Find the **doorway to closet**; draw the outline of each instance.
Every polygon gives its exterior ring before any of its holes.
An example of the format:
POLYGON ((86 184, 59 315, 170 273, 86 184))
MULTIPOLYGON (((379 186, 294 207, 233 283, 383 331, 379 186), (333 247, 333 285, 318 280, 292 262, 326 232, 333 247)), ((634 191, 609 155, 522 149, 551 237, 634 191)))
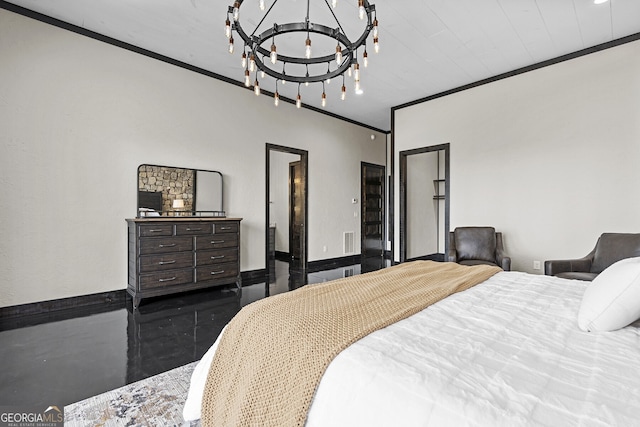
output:
POLYGON ((450 199, 449 144, 439 144, 400 152, 400 262, 420 259, 429 260, 444 261, 448 248, 449 213, 450 199))

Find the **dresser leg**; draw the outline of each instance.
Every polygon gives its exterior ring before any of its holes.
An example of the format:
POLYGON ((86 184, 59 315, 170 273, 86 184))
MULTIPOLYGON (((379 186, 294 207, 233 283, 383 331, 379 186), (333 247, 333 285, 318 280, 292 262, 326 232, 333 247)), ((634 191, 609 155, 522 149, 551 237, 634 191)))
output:
POLYGON ((138 307, 140 303, 142 298, 138 297, 133 297, 133 308, 135 311, 138 307))

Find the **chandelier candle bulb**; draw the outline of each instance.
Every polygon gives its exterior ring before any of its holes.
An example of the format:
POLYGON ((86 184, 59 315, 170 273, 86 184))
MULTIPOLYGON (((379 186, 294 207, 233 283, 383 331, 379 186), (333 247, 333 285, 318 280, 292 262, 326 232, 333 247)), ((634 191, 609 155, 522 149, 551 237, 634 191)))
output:
POLYGON ((228 50, 230 54, 233 54, 234 50, 234 42, 233 37, 230 37, 229 40, 229 45, 228 50))
POLYGON ((273 44, 271 46, 270 56, 270 60, 272 64, 275 64, 277 61, 277 57, 276 46, 277 45, 273 44))
POLYGON ((227 18, 225 22, 225 34, 228 40, 231 36, 231 27, 230 20, 227 18))
POLYGON ((302 103, 301 102, 301 96, 299 93, 297 96, 296 102, 296 106, 297 108, 301 108, 302 103))
POLYGON ((378 23, 377 19, 374 19, 373 24, 373 37, 376 38, 378 37, 378 23))
POLYGON ((336 50, 335 59, 338 67, 339 66, 342 64, 342 50, 340 45, 337 45, 336 50))
POLYGON ((341 89, 341 100, 343 100, 343 102, 346 98, 346 87, 343 83, 343 85, 341 89))
POLYGON ((247 57, 245 52, 244 51, 241 57, 241 64, 242 68, 246 68, 247 64, 247 57))
POLYGON ((234 21, 238 21, 239 19, 239 12, 240 4, 239 2, 235 2, 233 8, 233 17, 234 21))
POLYGON ((363 54, 363 61, 365 69, 367 66, 368 68, 368 55, 366 49, 363 54))
POLYGON ((379 42, 377 37, 374 37, 374 49, 377 54, 379 51, 379 42))
POLYGON ((321 103, 322 107, 326 107, 326 94, 324 91, 322 94, 322 98, 321 103))
POLYGON ((364 5, 364 0, 360 0, 358 1, 359 17, 362 21, 363 20, 366 14, 366 11, 364 5))
POLYGON ((249 70, 250 72, 254 72, 256 67, 255 58, 253 54, 250 55, 249 64, 249 70))
POLYGON ((259 0, 259 7, 261 11, 264 11, 265 9, 265 1, 263 0, 259 0))
POLYGON ((311 40, 308 38, 307 37, 305 44, 305 57, 308 59, 312 58, 311 57, 311 40))
POLYGON ((274 95, 274 105, 277 107, 279 104, 279 95, 277 91, 276 91, 274 95))
POLYGON ((259 81, 256 79, 254 86, 254 92, 256 96, 259 96, 260 94, 260 90, 259 81))
POLYGON ((337 4, 337 0, 332 0, 332 7, 335 8, 336 8, 337 4))
POLYGON ((245 71, 245 86, 248 87, 250 86, 250 73, 248 69, 246 70, 245 71))

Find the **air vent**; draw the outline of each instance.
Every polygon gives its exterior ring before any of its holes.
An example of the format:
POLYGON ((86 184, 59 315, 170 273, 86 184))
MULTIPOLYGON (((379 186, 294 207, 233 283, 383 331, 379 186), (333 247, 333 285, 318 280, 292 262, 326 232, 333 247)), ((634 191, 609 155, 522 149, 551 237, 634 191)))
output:
POLYGON ((352 231, 347 231, 349 232, 344 232, 343 247, 343 253, 346 254, 353 254, 355 251, 355 233, 352 231))
POLYGON ((343 270, 343 277, 349 277, 354 276, 355 273, 354 268, 347 268, 343 270))

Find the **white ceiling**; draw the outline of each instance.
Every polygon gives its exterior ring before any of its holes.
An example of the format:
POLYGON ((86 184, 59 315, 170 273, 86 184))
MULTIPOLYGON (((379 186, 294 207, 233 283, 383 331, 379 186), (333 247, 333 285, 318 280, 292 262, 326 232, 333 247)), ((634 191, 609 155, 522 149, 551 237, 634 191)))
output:
MULTIPOLYGON (((363 95, 356 95, 350 90, 345 101, 339 99, 340 81, 327 86, 327 111, 378 129, 390 130, 390 108, 409 102, 640 32, 640 0, 613 0, 597 5, 591 0, 370 0, 375 5, 380 26, 380 53, 375 56, 369 43, 370 66, 362 72, 363 95)), ((229 55, 223 26, 231 0, 10 0, 15 4, 74 25, 239 81, 244 77, 240 62, 242 48, 236 36, 236 54, 229 55)), ((303 22, 307 3, 303 0, 280 0, 265 23, 303 22)), ((320 108, 321 87, 317 84, 301 88, 303 103, 320 108)), ((242 17, 249 22, 259 20, 258 0, 245 0, 241 8, 242 17)), ((356 16, 356 0, 338 0, 337 13, 356 16)), ((281 96, 295 99, 298 86, 291 83, 278 87, 281 96)), ((263 89, 274 91, 274 83, 268 78, 260 83, 263 89)), ((346 30, 349 26, 348 19, 337 15, 346 30)), ((321 14, 315 15, 312 8, 311 21, 320 21, 321 14)), ((266 0, 267 8, 274 0, 266 0)))

